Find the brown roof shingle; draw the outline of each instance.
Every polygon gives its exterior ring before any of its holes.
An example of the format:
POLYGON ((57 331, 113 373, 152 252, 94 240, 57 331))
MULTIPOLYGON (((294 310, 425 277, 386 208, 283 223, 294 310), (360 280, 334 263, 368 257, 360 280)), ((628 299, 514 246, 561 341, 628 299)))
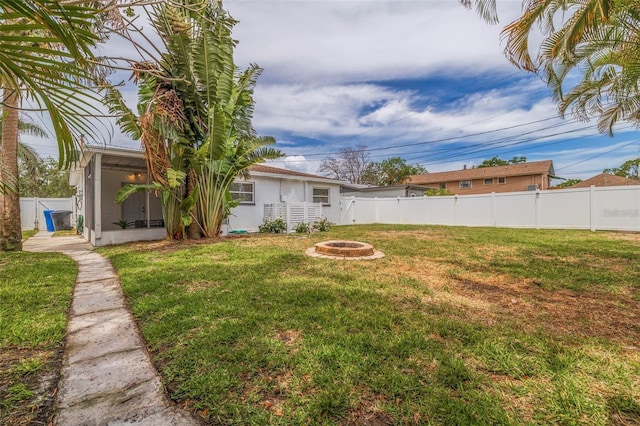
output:
POLYGON ((640 185, 640 181, 606 173, 602 173, 588 179, 571 186, 570 188, 582 188, 589 187, 593 185, 598 187, 609 186, 639 185, 640 185))
POLYGON ((433 184, 465 180, 481 179, 495 177, 503 177, 529 175, 551 175, 554 173, 552 160, 538 161, 500 166, 468 169, 452 171, 430 173, 410 176, 406 182, 408 183, 421 185, 428 184, 433 184))

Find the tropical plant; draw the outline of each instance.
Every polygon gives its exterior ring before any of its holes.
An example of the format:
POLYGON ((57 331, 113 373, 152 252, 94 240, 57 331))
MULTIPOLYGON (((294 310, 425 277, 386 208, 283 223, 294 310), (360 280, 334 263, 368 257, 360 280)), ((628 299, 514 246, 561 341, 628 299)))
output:
POLYGON ((120 127, 135 139, 141 139, 153 183, 146 186, 124 187, 118 195, 119 202, 134 191, 153 189, 161 192, 167 232, 170 237, 186 236, 184 226, 190 226, 206 237, 215 237, 220 234, 222 221, 234 204, 228 189, 236 177, 246 175, 246 170, 253 164, 282 156, 281 152, 268 146, 276 142, 271 137, 258 137, 251 125, 253 110, 253 90, 261 69, 254 65, 240 73, 232 60, 235 42, 231 37, 231 31, 236 22, 227 13, 219 2, 198 2, 185 0, 181 2, 160 3, 150 6, 149 17, 163 44, 164 53, 154 62, 148 61, 135 64, 135 79, 139 86, 138 116, 127 108, 120 94, 114 90, 109 90, 106 99, 112 111, 118 114, 120 127))
POLYGON ((640 77, 640 4, 633 0, 526 0, 524 4, 524 14, 517 20, 505 27, 503 34, 506 39, 505 55, 518 67, 538 73, 548 84, 563 116, 569 111, 582 120, 597 116, 599 131, 612 133, 614 124, 621 120, 640 124, 640 94, 638 88, 640 77), (529 36, 540 27, 543 39, 535 59, 530 56, 529 36), (578 83, 573 85, 579 75, 578 83))
POLYGON ((97 10, 93 5, 75 2, 70 3, 53 0, 4 0, 0 5, 0 86, 2 90, 3 118, 1 138, 2 149, 0 159, 0 204, 2 212, 0 219, 0 250, 19 250, 21 246, 20 208, 17 183, 18 179, 18 154, 19 110, 22 105, 22 100, 28 97, 32 108, 47 111, 52 123, 59 147, 60 164, 68 165, 75 155, 77 141, 81 134, 97 135, 96 129, 87 116, 98 110, 94 101, 98 98, 87 95, 95 85, 93 69, 87 66, 86 58, 93 58, 91 48, 99 38, 89 28, 96 22, 97 10))
POLYGON ((135 224, 135 222, 124 220, 126 219, 120 219, 117 221, 112 223, 118 226, 122 229, 126 229, 130 227, 135 224))

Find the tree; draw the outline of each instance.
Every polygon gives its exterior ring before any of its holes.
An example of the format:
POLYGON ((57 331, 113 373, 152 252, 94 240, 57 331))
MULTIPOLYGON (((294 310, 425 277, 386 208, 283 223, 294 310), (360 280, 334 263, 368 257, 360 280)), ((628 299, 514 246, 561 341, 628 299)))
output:
POLYGON ((117 91, 109 90, 107 99, 112 111, 119 114, 119 123, 124 131, 142 143, 153 184, 149 185, 129 185, 119 192, 116 201, 122 201, 132 192, 152 189, 160 192, 168 235, 173 238, 206 236, 213 237, 219 236, 222 221, 233 205, 228 187, 238 175, 246 175, 247 167, 265 160, 282 156, 281 152, 270 147, 276 141, 269 137, 258 137, 251 124, 254 103, 253 91, 261 69, 253 65, 241 73, 232 61, 235 42, 230 35, 235 22, 218 1, 205 3, 184 1, 182 5, 176 2, 154 4, 150 10, 150 22, 162 40, 164 52, 156 62, 146 61, 135 64, 135 78, 139 86, 138 116, 128 109, 117 91), (188 236, 184 228, 189 226, 188 236))
POLYGON ((611 134, 614 124, 621 120, 638 124, 640 120, 640 97, 638 82, 640 78, 640 4, 633 0, 545 0, 528 0, 523 3, 525 12, 520 18, 507 26, 503 31, 506 41, 505 54, 517 67, 537 73, 545 80, 558 104, 560 115, 564 116, 569 109, 579 119, 597 117, 599 130, 611 134), (535 60, 530 56, 529 42, 530 36, 539 26, 543 39, 535 60), (578 83, 571 86, 578 76, 578 83))
POLYGON ((514 164, 525 163, 527 159, 523 156, 518 157, 514 157, 510 160, 506 160, 500 159, 497 155, 492 158, 487 160, 482 161, 476 168, 481 168, 499 166, 514 164))
POLYGON ((555 185, 555 187, 560 188, 567 188, 572 186, 578 183, 582 182, 582 179, 567 179, 559 184, 555 185))
POLYGON ((616 168, 606 169, 603 170, 603 173, 606 173, 627 178, 631 179, 640 180, 640 157, 632 159, 626 161, 620 166, 616 168))
POLYGON ((0 166, 0 205, 2 209, 0 220, 0 250, 21 250, 20 204, 17 185, 18 177, 18 153, 19 111, 22 99, 28 96, 34 108, 48 111, 59 145, 60 162, 68 165, 75 155, 75 142, 81 133, 95 134, 92 124, 83 115, 96 110, 91 97, 87 98, 80 94, 90 90, 94 80, 93 70, 86 66, 85 58, 93 58, 91 48, 99 38, 88 29, 96 20, 97 10, 93 7, 77 3, 63 4, 55 0, 3 0, 0 6, 0 87, 2 94, 3 118, 2 122, 0 166))
POLYGON ((448 196, 455 195, 448 190, 443 188, 433 188, 425 191, 424 194, 426 196, 448 196))
POLYGON ((75 188, 69 185, 69 169, 62 169, 58 167, 58 161, 50 157, 42 159, 38 158, 34 166, 31 162, 33 160, 21 158, 19 161, 20 174, 19 179, 20 196, 27 197, 58 198, 67 198, 73 196, 76 192, 75 188))
POLYGON ((367 151, 367 147, 363 145, 359 145, 355 148, 345 147, 341 148, 336 157, 330 156, 323 159, 318 171, 327 176, 340 180, 356 184, 366 183, 363 180, 366 171, 370 164, 370 157, 367 151))
POLYGON ((403 183, 409 176, 419 174, 427 173, 426 169, 422 166, 418 164, 411 165, 407 164, 405 159, 398 157, 392 157, 380 162, 373 162, 368 165, 364 173, 362 180, 366 184, 382 186, 393 185, 403 183))

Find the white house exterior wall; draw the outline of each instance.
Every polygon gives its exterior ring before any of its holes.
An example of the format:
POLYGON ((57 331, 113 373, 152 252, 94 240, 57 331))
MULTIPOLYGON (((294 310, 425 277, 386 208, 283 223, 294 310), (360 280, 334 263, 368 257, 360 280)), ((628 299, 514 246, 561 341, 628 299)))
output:
POLYGON ((336 182, 301 180, 288 177, 273 177, 266 174, 260 174, 254 173, 248 181, 254 183, 254 204, 242 204, 233 209, 229 218, 229 230, 246 230, 250 232, 258 231, 258 227, 264 222, 264 204, 284 202, 313 202, 313 188, 329 188, 330 206, 323 206, 323 215, 336 224, 339 220, 340 183, 336 182))

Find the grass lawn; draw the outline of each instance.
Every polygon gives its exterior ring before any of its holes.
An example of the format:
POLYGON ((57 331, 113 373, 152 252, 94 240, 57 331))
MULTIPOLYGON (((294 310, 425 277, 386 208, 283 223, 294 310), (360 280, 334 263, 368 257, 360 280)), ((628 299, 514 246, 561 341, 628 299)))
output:
POLYGON ((64 334, 73 285, 77 271, 76 263, 66 256, 54 253, 0 252, 0 424, 7 425, 47 424, 51 413, 51 406, 61 361, 64 334))
POLYGON ((23 230, 22 233, 22 239, 24 240, 29 238, 37 234, 38 232, 38 230, 23 230))
POLYGON ((333 228, 329 233, 306 235, 255 235, 229 239, 214 243, 145 243, 100 249, 112 260, 139 325, 173 398, 212 424, 349 424, 372 425, 397 424, 640 424, 640 234, 504 229, 374 225, 333 228), (341 238, 370 242, 387 257, 373 261, 346 261, 310 258, 302 253, 315 242, 341 238))

